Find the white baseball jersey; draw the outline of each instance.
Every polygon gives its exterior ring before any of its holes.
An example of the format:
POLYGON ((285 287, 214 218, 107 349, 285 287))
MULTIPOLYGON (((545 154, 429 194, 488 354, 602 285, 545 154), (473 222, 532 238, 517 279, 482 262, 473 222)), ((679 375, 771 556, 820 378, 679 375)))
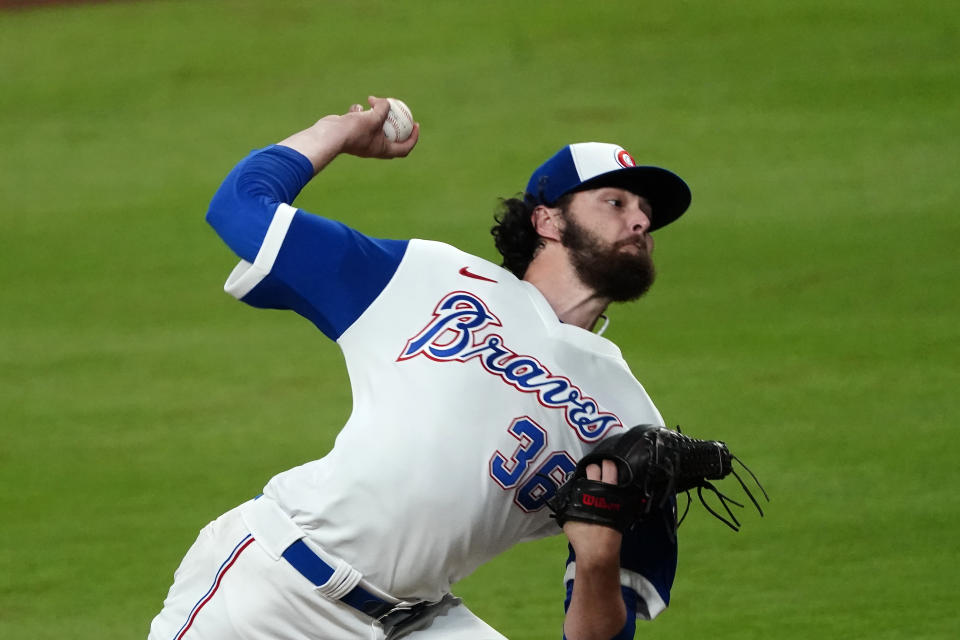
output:
MULTIPOLYGON (((368 582, 403 600, 439 600, 457 580, 518 542, 561 533, 544 502, 581 457, 605 437, 637 424, 664 424, 660 414, 611 341, 580 328, 561 323, 538 289, 490 262, 438 242, 375 240, 330 220, 295 209, 289 204, 313 173, 306 159, 286 147, 272 147, 248 157, 229 177, 214 200, 208 220, 242 259, 224 286, 230 294, 256 307, 289 308, 306 317, 342 347, 352 388, 353 411, 328 455, 275 476, 263 490, 305 531, 312 542, 360 572, 368 582)), ((625 582, 644 602, 643 617, 657 615, 668 599, 676 558, 675 546, 652 528, 625 537, 625 582)))

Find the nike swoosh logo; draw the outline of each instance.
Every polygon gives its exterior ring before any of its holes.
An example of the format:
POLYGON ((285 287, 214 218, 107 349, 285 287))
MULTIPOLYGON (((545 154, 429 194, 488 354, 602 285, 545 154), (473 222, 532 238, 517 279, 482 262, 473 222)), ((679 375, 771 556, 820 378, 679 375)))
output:
POLYGON ((476 279, 493 283, 495 283, 498 281, 474 273, 470 271, 468 267, 465 266, 459 270, 459 274, 468 277, 476 279))

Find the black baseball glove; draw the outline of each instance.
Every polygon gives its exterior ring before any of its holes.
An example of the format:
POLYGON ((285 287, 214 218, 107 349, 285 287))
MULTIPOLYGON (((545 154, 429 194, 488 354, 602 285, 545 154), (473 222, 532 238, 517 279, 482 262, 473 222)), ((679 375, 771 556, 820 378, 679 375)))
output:
MULTIPOLYGON (((639 425, 602 441, 593 451, 580 460, 575 469, 547 503, 559 525, 573 519, 611 527, 622 532, 632 524, 646 519, 654 513, 665 513, 663 508, 677 494, 696 489, 699 499, 710 512, 733 529, 739 531, 740 524, 728 505, 744 506, 720 492, 710 481, 723 479, 732 473, 762 516, 764 511, 733 467, 734 459, 748 472, 768 500, 767 495, 752 472, 732 454, 723 442, 692 439, 676 431, 649 425, 639 425), (617 463, 618 484, 589 480, 586 476, 586 467, 608 459, 617 463), (717 495, 730 519, 724 517, 703 500, 703 488, 717 495)), ((671 530, 678 525, 674 509, 670 509, 671 530)))

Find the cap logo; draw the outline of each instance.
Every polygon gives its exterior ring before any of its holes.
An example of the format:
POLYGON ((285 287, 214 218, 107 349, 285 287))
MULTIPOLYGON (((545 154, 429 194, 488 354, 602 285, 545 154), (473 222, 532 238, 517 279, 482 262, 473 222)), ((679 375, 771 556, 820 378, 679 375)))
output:
POLYGON ((618 164, 625 168, 628 168, 636 166, 636 163, 634 159, 627 151, 623 149, 619 149, 616 154, 616 160, 618 164))

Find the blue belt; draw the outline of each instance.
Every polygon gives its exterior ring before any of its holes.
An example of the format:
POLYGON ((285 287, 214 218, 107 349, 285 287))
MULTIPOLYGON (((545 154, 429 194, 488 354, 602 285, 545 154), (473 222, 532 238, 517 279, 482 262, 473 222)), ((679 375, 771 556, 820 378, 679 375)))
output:
MULTIPOLYGON (((387 602, 357 585, 339 600, 381 622, 385 627, 398 625, 420 613, 430 603, 420 603, 410 606, 398 605, 387 602)), ((327 584, 335 570, 309 548, 302 539, 294 542, 282 553, 282 557, 300 573, 316 586, 327 584)))

